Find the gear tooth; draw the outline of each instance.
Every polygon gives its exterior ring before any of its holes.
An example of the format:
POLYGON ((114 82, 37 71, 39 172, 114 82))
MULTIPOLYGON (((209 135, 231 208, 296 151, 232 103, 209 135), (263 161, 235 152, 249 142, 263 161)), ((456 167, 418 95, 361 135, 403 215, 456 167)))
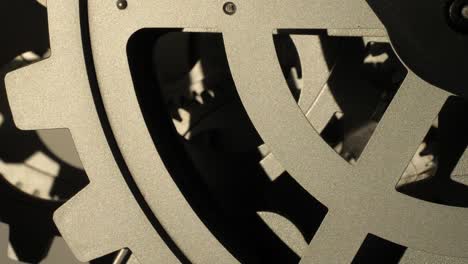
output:
POLYGON ((45 60, 9 73, 5 79, 7 93, 14 116, 15 122, 20 129, 29 130, 37 129, 68 128, 78 114, 73 112, 79 100, 79 90, 84 86, 89 86, 85 72, 81 41, 79 15, 70 15, 70 13, 79 14, 79 2, 72 0, 64 0, 60 1, 48 1, 48 16, 52 57, 45 60), (74 9, 73 11, 63 12, 64 9, 74 9))
POLYGON ((56 116, 59 111, 54 103, 57 99, 57 94, 49 83, 49 64, 47 60, 20 69, 10 73, 5 77, 6 88, 15 123, 18 128, 25 130, 56 128, 61 126, 53 122, 54 118, 50 118, 56 116))
POLYGON ((54 216, 54 220, 62 236, 65 240, 78 260, 85 262, 105 255, 125 247, 118 238, 122 236, 115 232, 123 225, 117 218, 116 210, 111 201, 107 200, 105 192, 99 192, 93 186, 88 186, 55 212, 54 216), (107 216, 105 218, 101 217, 103 215, 107 216))

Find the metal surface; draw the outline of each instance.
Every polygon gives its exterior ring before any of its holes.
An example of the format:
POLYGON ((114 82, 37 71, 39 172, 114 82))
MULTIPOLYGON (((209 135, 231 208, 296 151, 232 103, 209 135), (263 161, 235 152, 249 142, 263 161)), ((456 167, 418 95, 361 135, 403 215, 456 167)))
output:
MULTIPOLYGON (((41 140, 35 131, 21 131, 15 127, 6 95, 3 79, 6 71, 16 69, 37 61, 47 54, 48 45, 47 14, 46 9, 34 0, 24 0, 5 3, 0 12, 1 20, 0 32, 2 36, 2 42, 0 46, 0 75, 2 80, 0 84, 0 113, 1 117, 0 128, 0 196, 2 201, 0 211, 0 221, 9 225, 10 230, 9 234, 2 234, 2 238, 9 242, 8 246, 0 247, 1 263, 4 263, 7 253, 10 258, 21 262, 38 263, 55 263, 59 255, 62 261, 72 262, 75 258, 67 254, 59 254, 61 250, 57 250, 58 232, 52 219, 52 213, 64 202, 58 201, 65 199, 73 193, 72 189, 82 181, 87 182, 83 171, 76 170, 54 155, 41 140), (56 258, 47 257, 48 253, 56 258)), ((73 150, 73 142, 67 141, 71 145, 59 144, 61 148, 73 150)), ((66 247, 63 241, 58 248, 66 247)), ((50 135, 45 131, 41 131, 45 136, 50 135)), ((56 143, 55 139, 50 139, 49 142, 56 143)))
POLYGON ((417 150, 422 140, 450 94, 428 83, 410 71, 356 164, 350 165, 325 143, 304 113, 323 86, 328 71, 318 68, 318 77, 304 85, 311 85, 310 90, 298 104, 290 92, 279 65, 273 40, 273 33, 294 29, 317 29, 356 35, 376 32, 379 37, 383 26, 366 2, 361 0, 269 1, 236 1, 236 14, 225 15, 222 1, 141 0, 129 2, 125 9, 119 9, 114 1, 49 0, 48 5, 52 55, 49 59, 7 75, 7 89, 16 124, 23 129, 69 128, 91 183, 55 213, 55 220, 63 236, 79 260, 86 261, 123 248, 128 248, 140 263, 175 263, 180 262, 207 263, 234 263, 239 262, 216 237, 195 212, 172 178, 160 149, 156 147, 139 101, 127 58, 128 41, 135 33, 145 28, 175 29, 222 32, 232 75, 242 102, 252 122, 271 152, 285 170, 305 189, 328 208, 328 214, 306 250, 302 254, 302 263, 351 263, 367 234, 373 234, 413 249, 445 256, 468 258, 468 209, 459 207, 451 207, 422 201, 397 192, 395 186, 417 150))
POLYGON ((277 158, 285 167, 301 184, 305 188, 328 207, 330 211, 318 234, 314 238, 305 259, 320 261, 333 260, 338 263, 346 263, 352 260, 366 233, 371 232, 401 244, 431 252, 466 257, 466 231, 462 231, 467 212, 466 209, 445 207, 418 201, 400 194, 394 190, 395 184, 421 141, 422 136, 431 124, 448 95, 435 88, 429 93, 420 91, 426 84, 412 74, 408 76, 374 135, 357 165, 353 167, 342 161, 323 141, 304 118, 285 86, 278 68, 265 70, 258 64, 275 65, 274 51, 270 36, 265 34, 262 40, 245 46, 246 40, 255 37, 244 34, 238 42, 225 33, 225 40, 232 70, 240 96, 256 127, 277 158), (249 61, 252 67, 238 67, 247 63, 246 53, 254 49, 259 56, 249 61), (250 86, 254 82, 253 78, 265 84, 265 90, 250 86), (419 225, 419 219, 429 214, 433 215, 424 226, 419 225), (256 100, 260 94, 268 92, 270 100, 256 100), (465 245, 457 249, 449 245, 465 245), (455 241, 447 244, 436 241, 455 241), (417 102, 432 102, 429 105, 417 102), (415 109, 410 109, 407 105, 413 105, 415 109), (407 232, 416 232, 409 236, 407 232), (450 226, 457 226, 452 231, 450 226), (392 130, 384 129, 391 126, 392 130), (373 197, 368 200, 363 197, 373 197), (401 120, 398 116, 406 117, 401 120), (271 87, 284 87, 280 89, 271 87))

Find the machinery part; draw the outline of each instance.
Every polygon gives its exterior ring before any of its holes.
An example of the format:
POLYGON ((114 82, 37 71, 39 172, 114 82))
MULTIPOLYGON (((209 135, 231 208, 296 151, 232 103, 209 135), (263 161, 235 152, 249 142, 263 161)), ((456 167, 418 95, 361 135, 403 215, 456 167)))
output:
MULTIPOLYGON (((8 245, 0 248, 3 252, 0 263, 9 263, 14 261, 4 259, 8 250, 8 256, 12 259, 29 263, 57 263, 57 259, 71 263, 75 258, 69 254, 65 254, 64 243, 58 236, 58 232, 52 219, 52 213, 68 198, 73 195, 87 183, 86 175, 79 168, 80 163, 70 137, 66 130, 28 131, 20 131, 15 127, 7 100, 3 80, 0 84, 0 190, 0 198, 2 202, 0 208, 0 221, 8 224, 10 228, 10 233, 2 233, 2 240, 10 241, 8 245)), ((45 1, 38 1, 43 7, 34 0, 22 0, 5 4, 0 12, 1 27, 0 31, 4 40, 0 53, 0 74, 2 81, 6 71, 10 71, 30 64, 49 56, 48 49, 49 45, 48 41, 47 16, 45 6, 45 1)))
POLYGON ((467 0, 441 0, 428 2, 420 1, 413 1, 409 2, 402 0, 388 2, 376 0, 366 0, 385 26, 395 49, 401 59, 410 70, 422 79, 435 86, 466 98, 468 83, 462 77, 468 65, 466 58, 468 54, 466 48, 468 44, 467 26, 468 20, 462 16, 463 7, 467 5, 467 0))
MULTIPOLYGON (((68 198, 82 188, 87 181, 84 172, 70 166, 52 154, 49 150, 41 141, 35 132, 28 132, 18 131, 13 122, 5 96, 0 97, 0 111, 3 117, 3 123, 0 127, 0 138, 2 145, 0 152, 0 197, 3 201, 0 212, 0 221, 10 225, 10 238, 9 255, 14 259, 34 263, 45 258, 52 242, 58 232, 52 220, 52 213, 68 198)), ((72 150, 74 145, 68 145, 72 150)))
POLYGON ((242 101, 256 128, 274 155, 291 175, 311 194, 327 206, 329 212, 301 261, 344 263, 351 262, 367 234, 371 233, 413 248, 444 255, 467 257, 466 209, 436 205, 405 196, 394 190, 396 176, 404 170, 449 94, 429 85, 410 71, 355 167, 342 160, 313 129, 291 94, 277 61, 271 33, 272 29, 309 28, 327 29, 335 34, 349 29, 348 35, 367 34, 383 27, 364 1, 315 1, 305 5, 300 1, 258 3, 238 0, 236 13, 227 17, 218 2, 141 1, 128 3, 127 9, 120 10, 112 3, 105 1, 78 2, 68 1, 49 1, 49 16, 53 56, 48 60, 10 74, 7 79, 9 96, 18 125, 25 129, 69 127, 92 183, 56 213, 55 221, 76 255, 86 260, 127 246, 141 263, 188 261, 206 263, 218 262, 227 263, 236 262, 235 258, 215 237, 194 212, 170 175, 185 173, 187 168, 178 168, 168 162, 168 155, 184 156, 174 147, 172 154, 160 142, 168 132, 166 126, 156 126, 146 116, 162 104, 152 104, 152 108, 147 108, 151 91, 141 91, 138 72, 130 72, 125 50, 135 48, 126 46, 134 33, 143 28, 179 28, 191 26, 190 30, 222 31, 233 76, 242 101), (42 89, 39 93, 24 77, 32 75, 42 89), (86 33, 87 24, 80 28, 80 9, 82 25, 89 21, 89 37, 86 33), (428 215, 433 218, 425 218, 425 225, 420 225, 421 218, 428 215), (318 6, 323 11, 311 17, 318 6), (190 16, 179 10, 190 10, 190 16), (297 12, 298 5, 304 8, 297 12))
MULTIPOLYGON (((51 186, 50 177, 33 168, 39 163, 41 168, 48 171, 39 160, 47 161, 52 174, 58 174, 54 167, 59 166, 39 152, 38 139, 34 144, 34 133, 19 132, 14 126, 4 91, 4 86, 1 82, 0 109, 2 120, 0 127, 0 138, 2 142, 0 152, 0 162, 1 202, 0 221, 10 224, 9 246, 1 248, 5 254, 8 247, 10 256, 21 261, 36 262, 44 258, 57 231, 52 221, 52 213, 60 204, 55 201, 46 202, 33 197, 33 193, 36 197, 50 198, 49 193, 51 186), (23 181, 26 175, 33 176, 35 180, 39 182, 23 181), (44 193, 34 193, 40 186, 45 186, 44 193), (29 165, 21 164, 22 161, 29 165), (29 192, 31 196, 25 195, 29 192), (23 189, 24 193, 18 190, 23 189)), ((2 36, 5 40, 0 53, 0 63, 2 80, 5 74, 5 66, 8 62, 11 68, 17 67, 38 59, 34 52, 23 53, 32 50, 40 54, 45 53, 48 47, 46 19, 41 21, 40 17, 46 18, 46 11, 36 1, 16 1, 3 8, 0 17, 2 36), (12 20, 18 22, 16 27, 11 27, 12 20)))
MULTIPOLYGON (((86 176, 81 167, 81 163, 75 149, 70 135, 67 131, 62 129, 54 130, 46 130, 31 132, 20 131, 15 127, 9 106, 5 94, 0 101, 0 113, 2 113, 3 123, 0 127, 0 137, 3 141, 3 147, 0 151, 0 174, 11 184, 22 190, 28 194, 42 199, 51 200, 66 200, 87 184, 86 176)), ((2 71, 12 70, 38 61, 41 57, 32 53, 26 53, 19 56, 2 71)))
MULTIPOLYGON (((15 121, 22 128, 68 127, 73 135, 78 151, 91 182, 88 186, 56 214, 55 220, 61 227, 61 233, 66 240, 79 242, 71 247, 80 260, 88 260, 127 246, 141 262, 167 262, 176 261, 175 257, 161 237, 152 229, 158 225, 149 221, 145 213, 138 204, 127 185, 117 164, 103 130, 89 84, 83 51, 81 34, 79 5, 85 3, 74 1, 49 1, 48 6, 51 37, 51 47, 54 53, 50 59, 20 70, 13 75, 31 71, 36 80, 46 85, 37 85, 44 89, 39 92, 31 86, 22 82, 21 77, 17 78, 12 75, 7 78, 11 101, 13 108, 18 106, 13 94, 23 97, 17 93, 35 93, 28 97, 34 101, 40 97, 44 100, 35 117, 25 112, 19 115, 15 110, 15 121), (65 77, 74 79, 75 86, 66 85, 65 77), (102 202, 95 204, 92 209, 88 205, 93 200, 102 202), (59 102, 63 107, 51 106, 50 102, 59 102), (70 213, 75 214, 68 221, 64 218, 70 213), (81 234, 69 230, 79 228, 81 234), (34 125, 24 121, 33 121, 34 125), (90 240, 83 241, 84 236, 90 240), (63 74, 56 75, 58 70, 63 74), (15 85, 17 89, 9 89, 15 85), (126 208, 125 212, 119 208, 126 208), (53 72, 55 77, 49 75, 53 72)), ((213 238, 200 241, 186 240, 187 237, 211 237, 208 230, 196 216, 180 193, 157 155, 144 155, 145 158, 139 161, 147 167, 143 170, 157 178, 158 185, 147 185, 160 190, 151 190, 151 195, 161 195, 160 200, 148 196, 151 206, 158 208, 158 219, 165 229, 184 234, 184 241, 177 241, 180 247, 189 244, 196 254, 195 258, 202 258, 209 262, 215 262, 227 258, 233 260, 231 255, 213 238), (208 248, 211 254, 203 254, 208 248), (163 205, 168 203, 169 198, 170 207, 163 205), (178 214, 173 214, 176 207, 178 214)), ((141 151, 151 153, 155 151, 151 144, 141 151)), ((152 140, 145 135, 146 140, 152 140)))
MULTIPOLYGON (((314 207, 316 203, 312 197, 307 195, 286 175, 278 175, 274 179, 270 178, 259 168, 256 148, 261 141, 249 121, 235 92, 235 88, 230 77, 221 36, 217 34, 208 34, 175 32, 164 35, 159 39, 155 49, 156 67, 161 86, 161 94, 168 107, 178 133, 182 138, 182 143, 199 173, 210 194, 228 217, 234 218, 245 223, 242 231, 256 237, 263 242, 264 246, 254 246, 255 253, 263 260, 267 254, 277 261, 286 262, 299 261, 297 257, 310 240, 310 233, 318 216, 314 212, 322 213, 314 207), (178 72, 181 68, 185 70, 182 78, 168 78, 178 72), (289 191, 289 198, 280 200, 275 197, 289 191), (163 80, 179 79, 175 82, 163 82, 163 80), (243 192, 242 198, 237 198, 239 190, 243 192), (163 61, 161 55, 172 59, 163 61), (276 254, 271 254, 271 248, 275 248, 276 254), (183 67, 173 69, 177 64, 183 67), (196 45, 186 45, 193 41, 196 45), (185 77, 186 71, 191 73, 185 77), (298 213, 303 210, 308 213, 298 213)), ((285 73, 301 67, 288 56, 294 49, 290 38, 281 36, 274 41, 281 46, 278 50, 288 62, 282 61, 285 73)), ((305 46, 307 40, 314 45, 313 51, 322 56, 319 38, 313 36, 302 38, 305 46)), ((251 241, 241 241, 242 247, 252 247, 251 241)), ((301 80, 290 80, 295 86, 301 80)), ((285 174, 283 169, 279 174, 285 174)), ((296 87, 290 88, 295 91, 296 87)))
MULTIPOLYGON (((395 242, 417 249, 447 255, 466 257, 466 231, 462 222, 468 212, 463 208, 443 207, 403 196, 394 190, 395 182, 391 177, 399 177, 422 140, 422 136, 427 130, 445 102, 449 94, 431 86, 410 72, 389 107, 356 166, 351 166, 338 158, 314 131, 288 93, 278 67, 265 68, 261 65, 275 65, 274 48, 271 42, 271 36, 265 30, 262 36, 259 29, 252 25, 240 34, 233 32, 224 33, 228 56, 236 85, 245 107, 257 129, 282 164, 301 185, 327 206, 330 211, 303 258, 304 262, 309 261, 321 263, 348 263, 352 261, 356 252, 367 233, 375 234, 395 242), (419 225, 419 220, 429 213, 432 217, 423 226, 419 225), (252 83, 259 82, 265 83, 262 89, 252 87, 252 83), (259 100, 259 95, 269 93, 270 100, 259 100), (450 240, 457 248, 444 244, 450 240), (456 231, 447 227, 456 225, 456 231), (420 89, 430 86, 425 92, 420 89), (255 42, 248 42, 254 38, 255 42)), ((346 17, 346 25, 350 26, 350 16, 336 16, 338 12, 346 10, 343 4, 339 7, 329 3, 321 7, 333 7, 338 9, 328 14, 334 14, 332 22, 325 18, 315 23, 332 23, 328 26, 336 26, 342 18, 346 17)), ((363 17, 372 18, 371 13, 367 16, 359 16, 369 7, 361 6, 356 10, 351 7, 353 22, 362 22, 363 17)), ((358 27, 363 28, 375 25, 367 23, 358 27)), ((350 5, 359 6, 359 2, 348 2, 350 5)))

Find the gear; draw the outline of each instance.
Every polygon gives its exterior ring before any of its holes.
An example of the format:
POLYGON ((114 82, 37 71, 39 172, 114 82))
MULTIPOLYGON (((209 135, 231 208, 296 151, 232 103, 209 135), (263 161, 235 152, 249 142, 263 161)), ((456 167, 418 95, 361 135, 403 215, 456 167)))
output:
MULTIPOLYGON (((151 184, 146 186, 159 190, 141 190, 141 194, 149 204, 145 206, 138 203, 127 183, 132 181, 117 154, 118 149, 108 144, 109 131, 104 132, 101 122, 105 123, 99 101, 96 106, 92 93, 98 91, 90 89, 85 59, 90 59, 83 52, 82 39, 80 24, 80 10, 86 13, 87 9, 83 2, 71 1, 49 1, 48 5, 52 55, 49 59, 10 74, 7 78, 8 91, 16 122, 21 129, 30 129, 68 127, 72 134, 84 166, 91 181, 89 185, 56 213, 55 218, 63 236, 67 241, 79 259, 85 261, 104 255, 127 246, 142 263, 165 262, 174 262, 180 253, 173 254, 174 246, 167 245, 163 240, 168 238, 165 229, 181 248, 191 247, 195 255, 190 258, 214 262, 224 259, 234 259, 209 232, 188 204, 169 175, 158 155, 149 155, 139 161, 146 165, 140 168, 128 165, 134 175, 144 176, 133 179, 141 186, 141 180, 158 181, 158 186, 151 184), (23 78, 24 73, 37 81, 33 86, 23 78), (205 237, 204 241, 188 240, 188 237, 205 237), (23 95, 30 92, 30 102, 25 102, 23 95), (157 213, 159 217, 152 216, 150 208, 157 213), (27 105, 24 112, 15 110, 27 105), (147 173, 151 174, 150 178, 144 177, 147 173), (50 102, 60 103, 60 107, 50 102), (153 231, 155 227, 161 234, 153 231), (204 254, 209 248, 210 254, 204 254), (41 87, 40 92, 34 87, 41 87), (80 233, 75 232, 79 227, 80 233)), ((141 151, 153 153, 156 151, 151 144, 141 151)), ((140 115, 139 119, 142 123, 134 128, 145 124, 140 115)), ((144 136, 143 139, 152 141, 150 137, 144 136)), ((116 125, 110 117, 110 124, 116 125)), ((121 77, 130 79, 130 75, 121 77)), ((103 95, 103 102, 108 100, 103 95)))
MULTIPOLYGON (((239 34, 235 32, 224 32, 226 46, 234 79, 241 98, 255 126, 280 162, 301 185, 327 206, 330 211, 303 258, 303 262, 310 261, 320 263, 348 263, 352 261, 360 245, 369 232, 411 248, 447 255, 466 257, 466 227, 461 219, 466 218, 468 211, 463 208, 446 207, 424 202, 402 195, 395 190, 395 177, 399 177, 416 150, 427 130, 447 99, 449 94, 431 86, 410 72, 390 105, 357 164, 353 167, 339 159, 315 132, 286 91, 284 80, 280 79, 279 67, 266 68, 261 65, 275 65, 274 48, 266 31, 262 36, 260 30, 251 25, 249 29, 239 34), (264 89, 255 88, 250 84, 262 81, 264 89), (259 100, 261 94, 269 94, 270 100, 259 100), (425 221, 424 227, 418 223, 423 217, 425 221), (446 228, 455 225, 456 229, 446 228), (248 42, 253 38, 256 42, 248 42)), ((315 22, 317 26, 335 27, 378 28, 379 24, 373 24, 374 14, 364 14, 369 8, 354 1, 341 2, 341 6, 334 5, 337 1, 319 6, 337 9, 321 11, 334 15, 332 20, 318 16, 310 16, 308 22, 315 22), (350 16, 338 13, 345 10, 351 10, 362 15, 351 16, 356 19, 350 22, 350 16)), ((307 24, 310 28, 315 25, 307 24)))
MULTIPOLYGON (((54 237, 59 235, 52 220, 52 214, 63 202, 86 184, 86 177, 83 171, 69 165, 51 153, 35 132, 18 131, 15 127, 6 101, 0 100, 0 111, 3 115, 4 121, 0 128, 0 136, 2 140, 3 146, 0 152, 0 199, 8 202, 1 205, 0 220, 10 225, 10 240, 9 255, 14 259, 33 263, 38 262, 46 256, 54 237)), ((17 61, 13 64, 25 64, 17 61)), ((45 136, 48 132, 42 132, 45 136)))
MULTIPOLYGON (((4 90, 3 81, 0 85, 0 138, 2 147, 0 149, 0 194, 2 202, 0 213, 0 220, 10 226, 8 254, 12 259, 33 263, 37 263, 45 258, 54 239, 58 232, 52 220, 52 214, 63 202, 58 200, 65 199, 73 194, 73 183, 80 183, 80 177, 86 182, 84 172, 71 167, 53 154, 39 138, 35 132, 28 132, 20 131, 14 126, 13 121, 4 90), (74 176, 75 180, 70 185, 69 176, 74 176)), ((41 56, 36 54, 47 54, 48 45, 46 9, 33 0, 11 2, 5 5, 1 12, 2 35, 6 41, 0 52, 0 74, 3 80, 6 71, 15 69, 40 60, 41 56), (10 27, 13 20, 16 27, 10 27)), ((2 247, 3 252, 7 253, 7 247, 2 247)))
MULTIPOLYGON (((222 233, 232 238, 250 239, 245 234, 230 231, 243 222, 231 221, 212 223, 216 210, 211 207, 202 214, 201 202, 210 200, 204 192, 194 192, 191 177, 183 177, 194 171, 180 147, 164 142, 174 142, 171 120, 162 114, 164 102, 155 87, 148 87, 149 60, 137 52, 151 49, 151 43, 136 40, 155 40, 154 32, 148 33, 144 28, 160 28, 162 33, 168 28, 222 32, 231 71, 241 100, 253 124, 276 159, 303 188, 327 207, 328 213, 302 257, 302 263, 351 263, 369 233, 414 249, 441 255, 468 258, 467 208, 443 206, 397 193, 395 185, 450 94, 425 82, 410 70, 355 164, 351 165, 340 157, 318 134, 293 96, 278 62, 271 29, 311 28, 323 30, 336 35, 386 35, 384 27, 365 1, 318 0, 305 4, 300 0, 288 1, 236 1, 236 12, 226 15, 223 11, 223 3, 212 1, 131 1, 118 7, 110 1, 95 1, 49 0, 48 5, 52 55, 49 59, 11 73, 7 77, 8 94, 17 124, 23 129, 70 128, 91 184, 56 212, 55 219, 62 234, 80 260, 87 260, 127 247, 140 263, 162 262, 231 263, 243 260, 230 244, 218 239, 222 233)), ((310 98, 316 97, 317 93, 310 93, 310 98)), ((255 262, 263 259, 248 259, 255 262)))

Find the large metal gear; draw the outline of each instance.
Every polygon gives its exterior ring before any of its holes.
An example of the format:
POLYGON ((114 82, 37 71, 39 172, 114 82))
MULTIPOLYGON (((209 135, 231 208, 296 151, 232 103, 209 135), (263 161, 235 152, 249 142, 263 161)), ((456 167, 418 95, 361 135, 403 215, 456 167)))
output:
MULTIPOLYGON (((63 202, 68 197, 81 188, 80 181, 85 185, 87 180, 83 171, 71 165, 62 159, 63 155, 55 151, 53 145, 62 145, 65 149, 69 143, 65 140, 67 135, 59 131, 41 131, 37 132, 29 131, 21 131, 15 127, 6 96, 4 83, 0 82, 0 200, 0 221, 9 225, 9 234, 2 233, 2 239, 9 241, 8 246, 0 248, 1 263, 5 262, 4 255, 21 262, 36 263, 45 259, 51 247, 56 248, 59 243, 59 239, 54 239, 58 232, 52 220, 52 214, 63 202)), ((38 54, 47 53, 48 46, 47 29, 47 14, 46 9, 35 1, 26 0, 9 3, 0 11, 1 21, 0 33, 3 40, 0 51, 0 74, 2 80, 7 72, 34 62, 42 58, 38 54), (16 27, 11 27, 12 20, 16 27)), ((68 150, 73 154, 73 147, 68 150)), ((49 257, 45 263, 50 263, 49 257)), ((68 147, 73 146, 72 142, 68 147)))
MULTIPOLYGON (((142 51, 152 50, 157 39, 170 31, 222 33, 229 67, 243 110, 233 117, 252 125, 264 142, 252 142, 249 146, 262 143, 260 163, 275 182, 284 171, 321 205, 324 212, 315 216, 317 230, 310 231, 310 246, 298 253, 301 263, 369 263, 360 253, 367 240, 382 239, 409 248, 399 263, 466 263, 468 256, 468 212, 466 203, 445 197, 445 192, 427 196, 396 190, 408 165, 420 162, 421 145, 439 115, 439 126, 444 123, 446 114, 465 113, 465 100, 454 96, 465 96, 464 81, 457 81, 468 59, 460 47, 466 44, 467 36, 445 21, 443 27, 439 18, 430 20, 426 13, 421 15, 453 42, 460 57, 454 58, 452 51, 436 53, 441 63, 435 69, 428 69, 427 52, 438 52, 433 45, 414 52, 414 45, 427 40, 427 32, 420 33, 420 21, 413 21, 408 13, 416 8, 402 0, 388 6, 376 1, 351 0, 277 1, 155 1, 49 0, 47 4, 52 55, 47 59, 8 74, 6 81, 8 96, 16 123, 22 130, 69 128, 91 183, 55 212, 55 221, 63 237, 80 260, 87 261, 122 249, 132 263, 259 263, 289 259, 274 249, 268 257, 268 243, 247 233, 247 218, 233 216, 219 209, 223 204, 214 203, 210 187, 195 180, 200 162, 187 155, 191 151, 175 137, 177 133, 165 107, 167 100, 160 94, 161 84, 153 81, 153 57, 140 55, 142 51), (323 39, 328 37, 372 38, 391 43, 405 66, 405 74, 396 76, 394 93, 381 100, 362 100, 363 104, 386 102, 378 114, 358 127, 350 127, 340 146, 330 146, 322 136, 330 120, 339 112, 348 118, 350 114, 336 98, 333 88, 333 75, 340 64, 339 55, 332 64, 315 51, 323 49, 323 39), (287 78, 273 35, 290 34, 301 60, 302 80, 292 70, 292 83, 301 89, 298 97, 287 78), (405 30, 390 15, 396 9, 410 26, 405 30), (408 32, 415 31, 416 42, 408 42, 408 32), (239 242, 250 241, 249 246, 239 247, 239 242)), ((467 175, 468 165, 465 138, 456 144, 455 162, 440 160, 438 165, 448 170, 439 170, 437 179, 443 176, 443 189, 466 195, 466 186, 459 180, 455 184, 450 177, 467 175)), ((234 185, 217 182, 223 191, 234 185)), ((357 88, 346 96, 362 96, 357 88)), ((292 233, 290 226, 275 223, 281 227, 292 233)), ((427 12, 433 12, 435 7, 429 6, 427 12)), ((213 129, 210 125, 198 131, 213 129)))

